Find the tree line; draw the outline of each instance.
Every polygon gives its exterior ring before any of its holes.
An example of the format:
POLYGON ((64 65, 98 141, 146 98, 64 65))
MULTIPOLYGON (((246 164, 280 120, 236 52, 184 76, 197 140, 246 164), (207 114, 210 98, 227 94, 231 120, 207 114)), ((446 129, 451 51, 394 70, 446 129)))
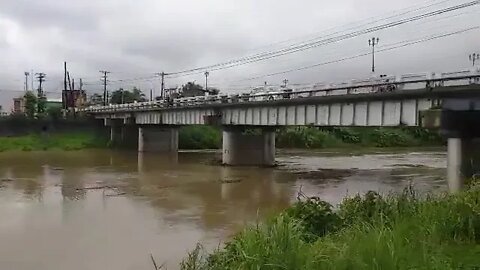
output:
MULTIPOLYGON (((145 94, 139 87, 134 87, 130 90, 121 88, 110 93, 109 98, 108 97, 109 104, 123 104, 137 102, 144 102, 148 100, 145 94)), ((204 90, 202 86, 193 82, 189 82, 180 88, 174 91, 170 90, 166 95, 172 98, 188 97, 195 96, 203 96, 207 92, 211 95, 216 95, 220 92, 218 89, 209 87, 208 91, 204 90)), ((103 105, 103 96, 100 94, 93 94, 90 98, 89 105, 103 105)))

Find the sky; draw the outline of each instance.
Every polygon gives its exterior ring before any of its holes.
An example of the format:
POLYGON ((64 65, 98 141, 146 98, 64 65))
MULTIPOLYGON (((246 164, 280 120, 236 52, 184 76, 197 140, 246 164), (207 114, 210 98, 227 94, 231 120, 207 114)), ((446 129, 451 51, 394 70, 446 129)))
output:
MULTIPOLYGON (((307 0, 177 0, 173 1, 157 0, 46 0, 40 1, 18 0, 1 0, 0 6, 0 103, 7 112, 12 106, 12 98, 21 95, 25 88, 25 71, 32 73, 42 72, 48 74, 44 89, 49 97, 58 97, 63 87, 63 61, 67 62, 71 77, 85 82, 84 88, 89 94, 101 92, 100 70, 109 70, 109 89, 140 87, 146 94, 152 89, 157 95, 161 84, 155 74, 163 71, 169 73, 226 62, 260 53, 280 50, 299 43, 332 37, 432 11, 468 2, 470 0, 345 0, 329 1, 307 0)), ((327 44, 302 51, 266 60, 225 69, 210 71, 209 84, 227 93, 249 91, 250 87, 264 84, 279 85, 285 78, 293 87, 316 82, 334 82, 371 77, 371 55, 294 72, 264 77, 264 75, 326 62, 334 62, 339 59, 370 52, 368 38, 379 37, 378 50, 386 49, 391 45, 460 31, 480 25, 480 4, 468 8, 327 44)), ((456 71, 472 68, 467 55, 475 52, 480 53, 480 30, 476 28, 461 33, 375 54, 377 74, 395 74, 456 71)), ((204 85, 203 69, 196 74, 180 77, 166 76, 166 87, 180 86, 191 80, 204 85)), ((35 89, 39 86, 34 82, 35 89)))

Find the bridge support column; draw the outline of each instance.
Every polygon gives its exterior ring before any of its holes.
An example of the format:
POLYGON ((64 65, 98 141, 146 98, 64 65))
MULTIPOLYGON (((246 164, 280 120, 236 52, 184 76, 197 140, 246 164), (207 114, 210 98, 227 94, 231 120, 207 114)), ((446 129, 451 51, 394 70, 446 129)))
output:
POLYGON ((110 129, 110 145, 115 146, 120 145, 123 140, 124 134, 123 128, 121 124, 117 123, 117 121, 111 120, 108 123, 108 125, 110 129))
POLYGON ((246 133, 244 128, 240 128, 226 127, 223 132, 222 163, 226 165, 239 166, 275 166, 275 129, 263 128, 262 129, 260 134, 250 134, 246 133))
POLYGON ((178 129, 174 127, 168 127, 156 126, 153 125, 149 126, 140 126, 138 129, 138 152, 155 152, 176 153, 178 150, 178 129))
POLYGON ((464 188, 466 181, 470 180, 480 173, 480 99, 460 98, 455 99, 443 99, 441 119, 441 132, 448 140, 448 156, 447 175, 449 188, 451 192, 458 192, 464 188))
POLYGON ((448 143, 447 174, 449 189, 452 192, 457 192, 462 190, 465 184, 465 181, 470 179, 480 172, 480 140, 457 138, 449 138, 448 143))

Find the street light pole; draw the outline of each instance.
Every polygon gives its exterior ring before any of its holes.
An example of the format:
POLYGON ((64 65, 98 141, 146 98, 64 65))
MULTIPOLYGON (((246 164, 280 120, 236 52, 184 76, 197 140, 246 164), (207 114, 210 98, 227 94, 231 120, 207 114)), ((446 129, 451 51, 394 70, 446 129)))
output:
POLYGON ((28 78, 30 74, 29 72, 24 72, 25 78, 25 91, 26 91, 30 90, 28 88, 28 78))
POLYGON ((469 55, 469 60, 472 61, 472 66, 475 67, 476 61, 479 60, 480 60, 480 53, 474 53, 469 55))
POLYGON ((208 92, 208 77, 210 73, 207 71, 204 73, 205 77, 205 88, 207 94, 208 92))
POLYGON ((368 40, 369 44, 372 48, 372 73, 376 72, 375 71, 375 46, 378 45, 379 41, 379 38, 377 37, 371 37, 373 38, 368 40))

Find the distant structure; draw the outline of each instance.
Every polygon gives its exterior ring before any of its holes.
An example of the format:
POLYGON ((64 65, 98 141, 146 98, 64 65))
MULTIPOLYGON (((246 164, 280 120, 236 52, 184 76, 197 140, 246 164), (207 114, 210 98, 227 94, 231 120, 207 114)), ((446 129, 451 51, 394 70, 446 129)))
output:
MULTIPOLYGON (((15 114, 25 114, 25 98, 23 97, 16 97, 18 98, 13 98, 13 111, 11 111, 15 114)), ((47 98, 46 100, 45 109, 58 108, 62 109, 63 107, 63 103, 62 99, 47 98)))
POLYGON ((62 98, 61 103, 63 104, 63 108, 65 109, 80 108, 87 104, 87 96, 85 91, 83 90, 63 90, 62 93, 62 98))
POLYGON ((25 112, 25 101, 24 97, 16 97, 18 98, 13 98, 13 105, 14 103, 13 109, 13 113, 16 114, 24 114, 25 112))
POLYGON ((54 108, 58 108, 61 109, 63 105, 63 103, 62 99, 59 99, 47 98, 45 106, 47 110, 50 109, 54 108))
POLYGON ((3 108, 0 104, 0 117, 4 117, 8 116, 8 113, 4 111, 3 112, 3 108))

